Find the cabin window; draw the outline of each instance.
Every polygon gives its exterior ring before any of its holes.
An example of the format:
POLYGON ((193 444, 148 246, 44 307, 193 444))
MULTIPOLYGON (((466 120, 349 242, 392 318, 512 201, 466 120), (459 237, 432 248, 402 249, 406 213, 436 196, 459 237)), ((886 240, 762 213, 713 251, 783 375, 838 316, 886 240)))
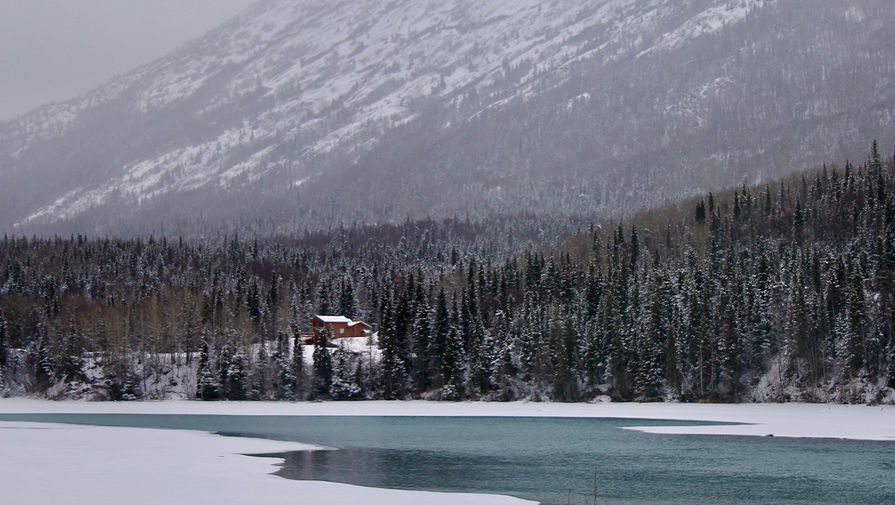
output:
POLYGON ((345 329, 344 328, 340 328, 340 334, 344 334, 345 333, 345 329))

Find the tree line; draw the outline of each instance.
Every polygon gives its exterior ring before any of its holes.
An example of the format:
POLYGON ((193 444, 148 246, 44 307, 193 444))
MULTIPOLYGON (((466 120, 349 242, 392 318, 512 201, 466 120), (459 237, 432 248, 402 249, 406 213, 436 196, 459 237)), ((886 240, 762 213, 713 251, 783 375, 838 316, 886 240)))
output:
POLYGON ((591 226, 566 240, 527 247, 521 252, 483 247, 488 238, 508 233, 507 224, 480 223, 473 234, 456 223, 412 222, 380 228, 344 229, 302 238, 242 240, 232 234, 215 241, 5 237, 0 245, 0 366, 3 390, 13 394, 120 399, 184 396, 208 399, 329 399, 397 398, 586 401, 605 394, 617 400, 892 402, 895 398, 895 176, 874 142, 865 163, 824 167, 770 183, 697 198, 614 222, 591 226), (362 319, 374 325, 379 337, 345 349, 323 334, 302 340, 312 314, 338 314, 362 319))

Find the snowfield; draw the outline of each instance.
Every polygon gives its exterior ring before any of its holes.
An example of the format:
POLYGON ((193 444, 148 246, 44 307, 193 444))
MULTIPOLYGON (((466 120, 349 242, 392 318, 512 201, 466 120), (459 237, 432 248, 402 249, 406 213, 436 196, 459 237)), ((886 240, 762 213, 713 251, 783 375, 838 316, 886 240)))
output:
POLYGON ((289 480, 272 475, 278 460, 245 456, 251 454, 314 449, 309 445, 258 439, 219 436, 200 432, 9 422, 0 422, 0 469, 4 503, 20 505, 39 505, 73 503, 99 505, 215 504, 224 505, 307 503, 318 505, 336 504, 443 505, 526 505, 534 502, 503 496, 428 492, 368 488, 336 483, 289 480))

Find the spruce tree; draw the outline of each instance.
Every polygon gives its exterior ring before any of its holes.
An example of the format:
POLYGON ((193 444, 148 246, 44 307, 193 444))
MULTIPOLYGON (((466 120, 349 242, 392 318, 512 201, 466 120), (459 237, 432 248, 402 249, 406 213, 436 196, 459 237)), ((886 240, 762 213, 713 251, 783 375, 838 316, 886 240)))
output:
POLYGON ((197 398, 206 401, 218 399, 220 391, 220 384, 211 364, 209 353, 209 348, 207 340, 203 339, 200 353, 199 364, 197 375, 197 398))
POLYGON ((445 347, 441 365, 444 384, 443 389, 443 398, 447 400, 458 400, 462 399, 465 393, 465 372, 467 365, 462 336, 459 328, 454 327, 449 330, 445 343, 445 347))
POLYGON ((258 352, 255 361, 256 365, 254 369, 255 373, 253 377, 252 386, 251 399, 262 400, 266 399, 270 392, 272 375, 271 370, 271 361, 269 355, 266 341, 262 338, 258 346, 258 352))
POLYGON ((221 387, 219 393, 222 398, 230 399, 229 388, 229 378, 230 366, 233 355, 232 347, 226 342, 217 353, 217 364, 216 368, 218 380, 221 387))
POLYGON ((847 302, 848 308, 848 330, 845 349, 847 353, 846 361, 849 375, 853 377, 864 365, 865 326, 866 322, 866 314, 864 284, 864 280, 859 262, 855 261, 852 266, 852 279, 847 302))
POLYGON ((494 344, 480 320, 475 319, 470 330, 468 363, 469 391, 470 395, 476 398, 488 393, 492 387, 492 381, 495 363, 493 355, 495 351, 494 344))
POLYGON ((704 200, 701 199, 696 206, 694 218, 697 224, 702 223, 706 220, 706 208, 704 200))
POLYGON ((313 367, 314 385, 313 392, 315 398, 328 398, 331 390, 333 369, 330 353, 328 349, 330 338, 330 331, 327 329, 316 331, 314 336, 313 367))
POLYGON ((412 368, 413 372, 412 379, 416 390, 420 392, 425 390, 430 383, 431 379, 430 371, 432 367, 430 355, 431 330, 430 315, 430 309, 428 304, 424 299, 417 303, 417 310, 412 329, 413 366, 412 368))
POLYGON ((292 390, 295 399, 302 399, 304 394, 304 365, 303 346, 300 334, 294 334, 292 352, 290 365, 293 379, 294 379, 292 390))
POLYGON ((895 389, 895 338, 890 338, 890 340, 887 355, 887 383, 888 387, 895 389))
POLYGON ((723 311, 723 332, 719 344, 719 354, 720 376, 722 387, 720 392, 726 394, 730 400, 735 400, 739 389, 740 368, 739 357, 739 345, 737 329, 737 321, 733 304, 728 304, 723 311))
POLYGON ((5 396, 8 386, 6 382, 5 373, 8 355, 7 338, 7 324, 5 319, 1 313, 0 316, 0 396, 5 396))
POLYGON ((384 298, 380 306, 380 321, 378 334, 379 338, 378 342, 381 353, 381 364, 382 370, 383 392, 385 399, 401 399, 405 393, 406 371, 400 355, 399 343, 396 326, 395 317, 389 293, 384 298))
POLYGON ((1 375, 7 363, 8 357, 8 343, 7 345, 8 338, 7 334, 8 332, 6 319, 0 313, 0 373, 1 375))
POLYGON ((357 314, 357 301, 355 297, 354 288, 352 281, 350 277, 347 277, 342 281, 339 299, 339 314, 349 318, 354 318, 357 314))
POLYGON ((349 353, 340 348, 333 351, 333 369, 331 391, 331 396, 333 400, 350 400, 360 398, 361 390, 355 379, 355 370, 351 365, 349 353))
POLYGON ((247 398, 248 384, 248 365, 246 355, 242 348, 237 348, 230 359, 227 374, 227 388, 228 392, 227 399, 234 401, 244 400, 247 398))
POLYGON ((617 304, 608 299, 602 317, 608 350, 606 373, 605 381, 614 388, 617 394, 623 398, 627 397, 629 393, 629 385, 627 372, 628 364, 624 333, 626 332, 617 304))
POLYGON ((331 281, 328 279, 324 279, 319 283, 319 287, 317 295, 318 306, 317 310, 317 314, 322 315, 330 315, 332 311, 332 306, 330 300, 332 290, 331 287, 331 281))
POLYGON ((443 374, 444 367, 443 366, 448 341, 452 330, 450 318, 450 312, 448 308, 446 294, 442 287, 437 296, 432 332, 432 338, 430 342, 428 351, 431 369, 430 373, 438 386, 447 383, 443 374))
POLYGON ((649 307, 646 316, 646 330, 641 334, 642 340, 640 346, 640 362, 638 370, 638 394, 645 398, 653 398, 659 394, 664 379, 665 363, 665 353, 671 321, 671 304, 670 287, 667 282, 666 275, 663 270, 657 269, 654 274, 650 289, 649 307))
POLYGON ((525 303, 522 326, 519 337, 520 343, 520 366, 522 373, 522 378, 529 382, 534 382, 536 375, 536 369, 535 362, 539 344, 539 331, 537 327, 537 320, 532 300, 528 298, 525 303))
POLYGON ((551 324, 551 341, 553 349, 555 363, 553 377, 553 396, 556 400, 569 402, 577 400, 577 378, 575 372, 577 368, 576 358, 577 354, 576 341, 576 336, 572 317, 566 316, 555 320, 551 324))
POLYGON ((605 357, 604 346, 600 338, 599 321, 596 313, 593 318, 587 321, 585 328, 584 349, 584 372, 588 386, 594 386, 601 377, 601 366, 605 357))

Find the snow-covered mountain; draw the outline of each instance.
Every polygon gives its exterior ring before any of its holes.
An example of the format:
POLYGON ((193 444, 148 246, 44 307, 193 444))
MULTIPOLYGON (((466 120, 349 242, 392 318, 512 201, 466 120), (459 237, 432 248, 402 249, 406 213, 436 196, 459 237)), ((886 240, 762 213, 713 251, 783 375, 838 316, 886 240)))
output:
POLYGON ((78 99, 46 106, 0 127, 0 228, 14 233, 33 230, 118 232, 157 229, 182 232, 222 223, 268 233, 337 223, 437 216, 529 212, 602 216, 630 211, 705 189, 754 181, 828 159, 862 154, 870 138, 895 139, 892 111, 895 104, 895 15, 887 1, 709 0, 265 0, 169 56, 137 69, 78 99))

